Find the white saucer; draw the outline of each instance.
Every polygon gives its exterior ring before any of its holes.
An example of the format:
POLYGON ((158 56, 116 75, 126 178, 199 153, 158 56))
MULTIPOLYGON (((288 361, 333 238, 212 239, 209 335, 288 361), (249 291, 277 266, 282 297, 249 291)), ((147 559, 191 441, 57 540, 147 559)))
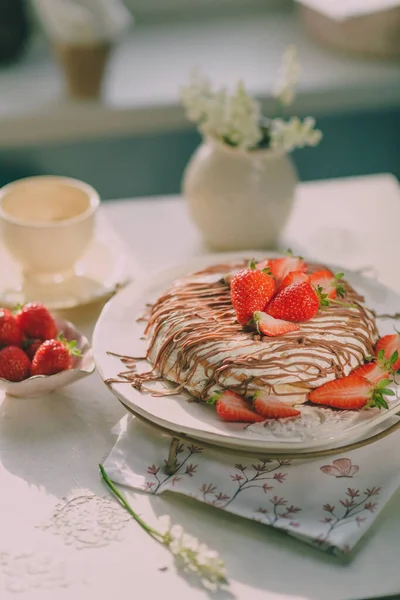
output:
POLYGON ((0 241, 0 306, 11 307, 31 301, 39 301, 43 303, 50 309, 55 310, 68 309, 93 302, 112 295, 117 289, 126 285, 137 274, 137 269, 132 268, 134 261, 113 229, 107 224, 100 214, 97 221, 94 239, 84 256, 76 265, 74 274, 69 278, 57 284, 42 284, 24 279, 19 265, 7 251, 0 241))

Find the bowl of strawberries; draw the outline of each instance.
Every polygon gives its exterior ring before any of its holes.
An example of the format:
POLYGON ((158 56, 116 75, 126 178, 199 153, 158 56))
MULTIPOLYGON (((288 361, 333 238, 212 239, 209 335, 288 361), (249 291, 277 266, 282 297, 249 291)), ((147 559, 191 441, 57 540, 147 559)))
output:
POLYGON ((78 331, 72 323, 51 314, 42 303, 32 302, 18 308, 13 312, 6 308, 0 308, 0 389, 13 396, 22 397, 42 396, 92 373, 95 368, 91 347, 86 337, 78 331))

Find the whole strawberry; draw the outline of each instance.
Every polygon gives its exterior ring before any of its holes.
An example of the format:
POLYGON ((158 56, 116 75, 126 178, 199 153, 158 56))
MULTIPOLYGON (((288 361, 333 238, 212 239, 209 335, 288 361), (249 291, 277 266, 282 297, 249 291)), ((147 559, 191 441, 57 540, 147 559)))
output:
POLYGON ((65 370, 71 369, 73 365, 73 356, 81 356, 81 352, 76 347, 76 341, 68 342, 61 334, 57 339, 53 339, 44 341, 37 350, 32 361, 31 372, 32 375, 52 375, 65 370))
POLYGON ((320 306, 320 299, 318 294, 308 282, 298 282, 290 285, 282 289, 272 300, 265 310, 266 313, 277 319, 282 319, 288 321, 300 322, 307 321, 315 316, 320 306))
POLYGON ((16 318, 22 332, 29 338, 37 338, 43 340, 53 339, 57 337, 57 326, 52 316, 48 310, 43 304, 36 302, 32 302, 23 306, 16 318))
POLYGON ((14 346, 9 346, 0 350, 0 377, 9 381, 18 382, 28 378, 30 374, 31 363, 28 357, 21 348, 14 346))
POLYGON ((8 309, 4 308, 0 308, 0 346, 20 346, 22 339, 22 335, 20 327, 15 316, 8 309))
POLYGON ((32 339, 23 343, 23 347, 25 352, 32 361, 39 347, 42 345, 43 341, 39 339, 32 339))
POLYGON ((237 321, 242 325, 246 325, 252 319, 254 311, 263 311, 264 307, 271 299, 275 291, 275 283, 273 279, 266 270, 257 270, 253 260, 247 269, 242 269, 233 276, 231 283, 231 301, 236 313, 237 321))

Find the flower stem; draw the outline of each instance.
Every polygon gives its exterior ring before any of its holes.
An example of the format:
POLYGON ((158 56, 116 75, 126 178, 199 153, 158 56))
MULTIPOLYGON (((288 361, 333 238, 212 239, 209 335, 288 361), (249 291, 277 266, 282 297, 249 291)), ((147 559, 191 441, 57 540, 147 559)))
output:
POLYGON ((99 464, 99 468, 103 479, 106 484, 113 493, 116 496, 120 503, 127 511, 145 531, 154 537, 159 541, 162 541, 163 536, 159 532, 148 525, 132 508, 124 496, 122 495, 109 478, 103 466, 104 465, 99 464))

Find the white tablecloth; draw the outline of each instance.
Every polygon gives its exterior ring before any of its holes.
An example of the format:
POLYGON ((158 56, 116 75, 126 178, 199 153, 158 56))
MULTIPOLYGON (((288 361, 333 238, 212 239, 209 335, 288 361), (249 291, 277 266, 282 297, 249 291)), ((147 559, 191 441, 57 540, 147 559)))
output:
MULTIPOLYGON (((30 400, 0 397, 0 600, 19 597, 25 600, 103 599, 122 593, 123 597, 193 599, 207 598, 207 593, 177 574, 168 554, 142 531, 113 500, 99 479, 97 466, 109 452, 116 438, 113 428, 125 412, 95 374, 47 398, 30 400)), ((346 600, 400 593, 398 554, 400 532, 399 493, 397 493, 366 537, 352 563, 345 564, 272 530, 183 498, 173 496, 153 497, 133 493, 131 501, 148 521, 158 515, 169 513, 173 520, 220 552, 226 562, 230 574, 232 598, 251 600, 293 599, 328 600, 346 600)), ((373 266, 383 281, 400 291, 400 275, 395 242, 400 221, 400 195, 395 181, 389 175, 302 185, 292 219, 287 228, 285 244, 306 255, 356 268, 373 266)), ((200 239, 190 222, 180 199, 164 198, 114 202, 103 206, 102 210, 129 246, 133 255, 147 273, 202 252, 200 239)), ((90 335, 101 306, 84 308, 64 314, 90 335)))

